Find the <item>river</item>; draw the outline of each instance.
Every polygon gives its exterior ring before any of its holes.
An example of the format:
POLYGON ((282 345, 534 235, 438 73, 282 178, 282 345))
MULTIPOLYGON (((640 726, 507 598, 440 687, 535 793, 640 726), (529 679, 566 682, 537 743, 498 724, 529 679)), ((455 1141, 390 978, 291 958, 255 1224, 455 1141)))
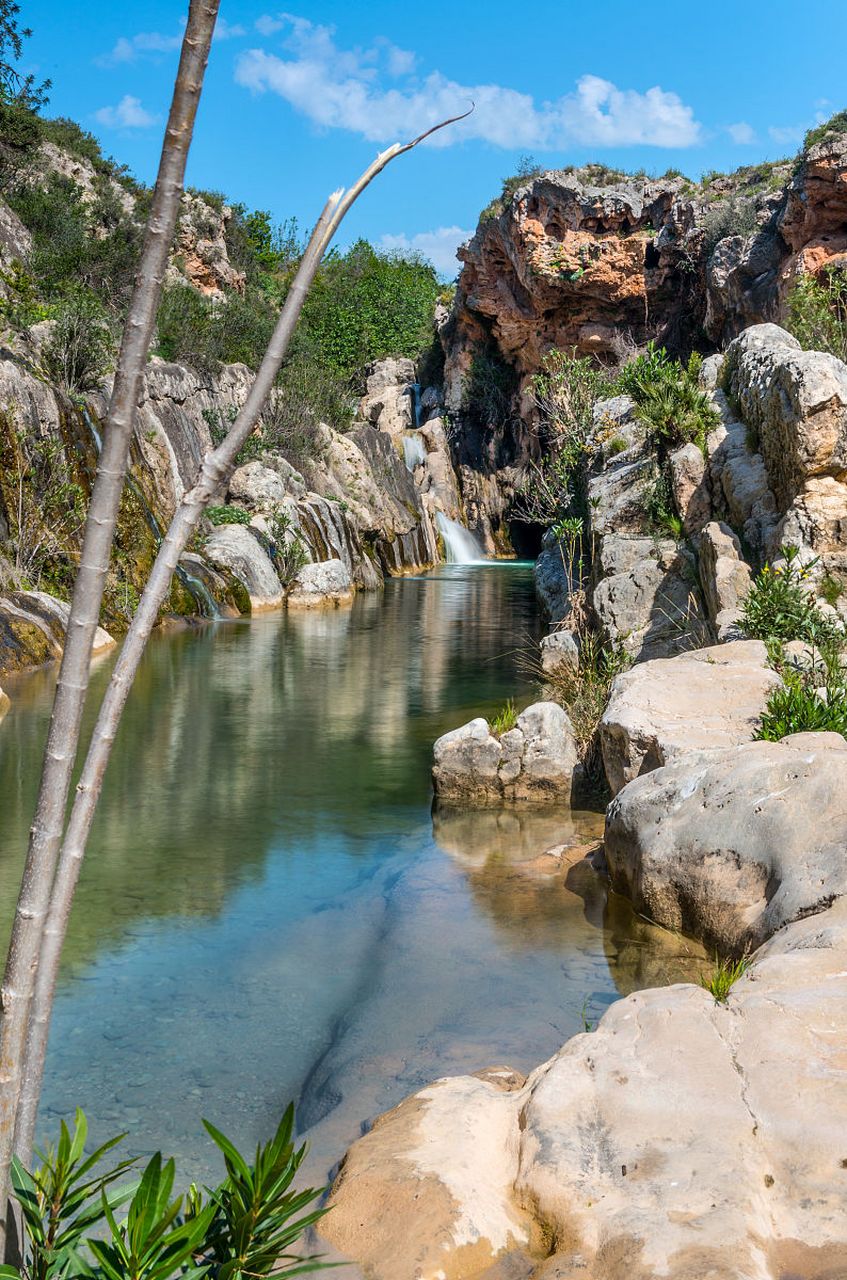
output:
MULTIPOLYGON (((597 814, 496 813, 431 816, 430 760, 434 737, 473 716, 496 711, 509 695, 526 704, 534 693, 520 662, 540 628, 529 565, 445 566, 426 576, 389 581, 382 594, 360 595, 347 611, 268 615, 155 637, 149 648, 125 714, 75 903, 53 1023, 40 1123, 48 1134, 82 1105, 97 1139, 126 1128, 128 1149, 141 1155, 160 1146, 198 1181, 217 1177, 218 1164, 199 1119, 206 1115, 244 1147, 271 1131, 288 1099, 299 1099, 298 1124, 314 1138, 317 1167, 326 1172, 369 1119, 437 1076, 504 1063, 525 1071, 542 1060, 623 992, 691 974, 695 962, 687 944, 647 926, 584 865, 565 879, 519 869, 553 843, 590 840, 603 829, 597 814)), ((4 681, 13 705, 0 727, 0 899, 7 932, 17 888, 56 673, 43 671, 4 681)), ((96 665, 93 685, 102 689, 111 659, 96 665)))

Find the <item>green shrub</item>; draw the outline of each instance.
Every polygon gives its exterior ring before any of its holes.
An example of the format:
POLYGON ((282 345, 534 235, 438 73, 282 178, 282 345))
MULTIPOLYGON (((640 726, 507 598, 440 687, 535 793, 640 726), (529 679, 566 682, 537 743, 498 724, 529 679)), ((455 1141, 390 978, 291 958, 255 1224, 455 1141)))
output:
POLYGON ((101 1173, 102 1159, 124 1136, 112 1139, 86 1157, 87 1121, 78 1109, 72 1133, 62 1121, 57 1145, 47 1149, 38 1168, 30 1174, 15 1157, 12 1169, 12 1191, 21 1208, 25 1236, 21 1268, 3 1267, 5 1280, 61 1280, 82 1275, 100 1280, 169 1280, 178 1276, 198 1280, 207 1274, 215 1280, 253 1280, 258 1277, 302 1274, 322 1269, 319 1258, 292 1252, 305 1231, 323 1216, 327 1210, 310 1208, 321 1193, 311 1188, 293 1191, 292 1184, 306 1153, 305 1145, 298 1148, 293 1143, 293 1108, 289 1105, 273 1138, 257 1147, 252 1165, 219 1130, 204 1120, 207 1130, 223 1156, 227 1177, 205 1197, 192 1182, 186 1194, 174 1196, 175 1164, 155 1152, 138 1178, 126 1185, 114 1185, 136 1163, 128 1159, 101 1173))
POLYGON ((533 669, 549 691, 550 696, 564 708, 572 723, 586 782, 591 789, 602 792, 606 785, 598 732, 600 721, 608 703, 614 678, 631 665, 631 659, 622 648, 604 643, 596 633, 581 625, 578 637, 578 662, 576 668, 561 663, 553 672, 544 672, 539 663, 533 669))
POLYGON ((818 661, 807 671, 782 671, 784 686, 774 690, 770 695, 755 739, 775 742, 790 734, 802 732, 836 732, 847 738, 847 678, 837 665, 831 663, 823 676, 818 661))
POLYGON ((847 133, 847 110, 843 110, 836 113, 826 121, 806 132, 801 156, 808 152, 811 148, 828 136, 847 133))
POLYGON ((625 451, 629 447, 626 439, 621 436, 614 436, 608 442, 606 448, 610 457, 616 456, 625 451))
POLYGON ((686 364, 670 358, 665 350, 651 343, 647 351, 625 366, 617 378, 617 389, 632 396, 638 409, 639 419, 661 446, 675 447, 683 443, 692 442, 705 451, 707 435, 720 423, 719 414, 697 382, 703 359, 694 352, 686 364))
POLYGON ((668 534, 677 541, 682 540, 684 533, 684 525, 675 508, 670 478, 667 470, 663 468, 657 475, 646 496, 645 510, 648 520, 656 532, 668 534))
POLYGON ((842 267, 829 267, 824 270, 819 278, 809 275, 800 276, 788 296, 788 313, 784 324, 806 350, 822 350, 847 362, 847 271, 842 267))
POLYGON ((269 521, 269 529, 272 546, 272 556, 276 570, 283 587, 289 587, 300 571, 310 561, 309 551, 299 532, 294 528, 291 518, 286 512, 278 509, 272 515, 269 521))
POLYGON ((227 505, 223 506, 210 506, 206 508, 205 513, 206 517, 214 526, 218 526, 230 524, 249 525, 251 521, 250 513, 236 505, 227 505))
POLYGON ((844 595, 844 583, 840 580, 831 574, 827 573, 822 579, 819 585, 821 595, 827 604, 834 607, 839 599, 844 595))
POLYGON ((514 399, 518 385, 518 379, 514 369, 492 348, 478 349, 474 354, 462 388, 462 406, 465 412, 483 426, 497 429, 506 426, 514 417, 514 399))
POLYGON ((710 256, 720 241, 727 237, 736 235, 747 236, 757 229, 757 220, 755 202, 750 199, 733 197, 710 208, 705 217, 703 225, 704 235, 704 248, 706 255, 710 256))
POLYGON ((835 621, 821 611, 810 589, 810 577, 815 561, 802 564, 797 547, 785 546, 780 550, 785 563, 774 566, 766 564, 756 576, 742 606, 741 625, 746 635, 752 638, 783 641, 802 640, 818 648, 837 647, 844 643, 844 634, 835 621))
POLYGON ((42 350, 42 363, 49 377, 70 392, 83 392, 96 389, 114 366, 115 346, 102 306, 92 291, 76 288, 61 300, 53 310, 53 328, 42 350))

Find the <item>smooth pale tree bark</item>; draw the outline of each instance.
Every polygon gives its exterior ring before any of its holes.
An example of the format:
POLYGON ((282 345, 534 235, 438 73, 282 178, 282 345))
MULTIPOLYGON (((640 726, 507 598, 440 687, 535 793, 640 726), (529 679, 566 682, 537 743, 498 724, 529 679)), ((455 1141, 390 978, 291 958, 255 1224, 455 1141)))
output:
POLYGON ((181 556, 207 505, 232 470, 237 454, 255 428, 281 366, 306 297, 324 253, 347 211, 370 182, 392 159, 418 145, 429 134, 455 121, 446 120, 407 144, 395 144, 380 154, 350 190, 333 193, 316 225, 246 401, 222 443, 205 458, 194 486, 184 494, 158 553, 105 694, 77 790, 57 870, 44 937, 26 1051, 23 1088, 15 1144, 15 1150, 25 1165, 32 1149, 56 980, 77 880, 119 722, 140 661, 181 556))
POLYGON ((2 986, 0 1024, 0 1238, 5 1231, 8 1181, 29 1015, 44 924, 65 823, 67 804, 88 684, 92 643, 98 622, 140 389, 179 209, 188 150, 219 5, 218 0, 191 0, 149 221, 121 345, 113 388, 103 433, 103 446, 93 487, 46 746, 41 781, 2 986))

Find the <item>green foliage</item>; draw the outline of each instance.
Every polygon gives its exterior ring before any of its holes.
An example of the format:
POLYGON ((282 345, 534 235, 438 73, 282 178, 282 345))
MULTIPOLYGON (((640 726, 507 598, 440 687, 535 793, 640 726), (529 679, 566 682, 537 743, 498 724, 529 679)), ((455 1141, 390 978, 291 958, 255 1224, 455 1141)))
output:
POLYGON ((727 237, 736 235, 747 236, 757 229, 757 222, 755 202, 751 199, 733 197, 710 208, 705 217, 703 225, 704 235, 704 247, 706 254, 710 256, 720 241, 727 237))
POLYGON ((14 260, 7 271, 0 271, 0 279, 4 287, 4 295, 0 302, 0 317, 5 325, 14 332, 22 333, 49 316, 49 308, 39 301, 39 293, 35 279, 23 266, 20 261, 14 260))
POLYGON ((5 514, 16 574, 22 584, 33 588, 48 587, 55 594, 66 598, 86 514, 86 494, 77 477, 69 471, 61 438, 41 436, 37 430, 29 431, 7 419, 0 419, 0 505, 5 514))
POLYGON ((309 561, 309 551, 300 534, 294 527, 290 516, 284 510, 278 509, 270 516, 269 525, 272 556, 277 573, 284 588, 290 586, 300 571, 309 561))
POLYGON ((697 382, 703 359, 694 352, 685 365, 669 357, 666 351, 651 342, 647 351, 624 367, 617 379, 617 389, 631 396, 639 410, 639 419, 661 446, 675 447, 685 442, 694 442, 704 451, 707 436, 719 423, 719 415, 697 382))
POLYGON ((684 534, 684 525, 675 508, 670 478, 667 470, 662 468, 647 493, 645 509, 649 522, 657 532, 668 534, 677 541, 681 540, 684 534))
POLYGON ((825 665, 825 673, 821 673, 822 662, 814 660, 807 671, 782 670, 783 685, 770 693, 755 739, 775 742, 790 734, 802 732, 836 732, 847 738, 847 679, 836 661, 825 665))
POLYGON ((827 573, 821 580, 819 586, 820 594, 827 604, 834 607, 837 603, 844 593, 844 583, 840 580, 831 574, 827 573))
POLYGON ((847 133, 847 110, 843 110, 836 113, 826 121, 806 132, 801 156, 806 154, 811 148, 829 136, 847 133))
POLYGON ((745 956, 736 960, 725 958, 720 958, 716 961, 714 969, 710 976, 702 978, 701 982, 705 989, 711 993, 717 1003, 726 1003, 732 986, 742 977, 749 967, 750 960, 745 956))
POLYGON ((196 1280, 207 1274, 214 1280, 253 1280, 272 1275, 292 1276, 324 1269, 318 1258, 291 1252, 303 1233, 323 1216, 326 1210, 309 1208, 321 1193, 311 1188, 293 1191, 291 1185, 308 1149, 293 1145, 293 1107, 288 1107, 273 1138, 257 1147, 252 1165, 226 1136, 208 1122, 203 1123, 224 1157, 226 1178, 203 1195, 193 1183, 185 1195, 174 1195, 175 1164, 155 1152, 136 1182, 120 1187, 113 1185, 135 1162, 127 1159, 104 1173, 96 1167, 124 1135, 114 1138, 86 1157, 84 1153, 87 1126, 84 1114, 78 1110, 72 1134, 62 1122, 58 1145, 45 1153, 34 1175, 15 1160, 12 1173, 13 1194, 21 1206, 26 1239, 22 1269, 2 1267, 2 1280, 76 1280, 168 1280, 178 1277, 196 1280), (118 1210, 126 1204, 126 1217, 119 1219, 118 1210))
POLYGON ((205 509, 205 517, 216 527, 229 524, 250 525, 251 519, 249 512, 237 505, 226 505, 222 506, 210 506, 205 509))
POLYGON ((462 395, 462 408, 483 426, 497 429, 506 425, 514 418, 514 399, 518 384, 516 373, 494 349, 486 348, 475 352, 463 384, 462 395))
POLYGON ((608 442, 607 446, 607 451, 610 457, 616 456, 625 451, 628 447, 627 441, 621 436, 614 436, 608 442))
POLYGON ((756 576, 744 601, 741 616, 741 627, 750 638, 785 641, 802 640, 818 648, 837 647, 843 643, 844 635, 836 623, 821 611, 811 591, 810 576, 816 561, 801 563, 798 547, 785 546, 781 549, 782 565, 766 564, 756 576))
POLYGON ((832 266, 825 269, 818 278, 810 275, 801 275, 789 294, 786 327, 798 340, 804 349, 826 351, 847 362, 847 271, 842 267, 832 266))
POLYGON ((515 727, 517 722, 518 714, 514 701, 510 698, 492 720, 490 725, 493 735, 498 738, 515 727))
POLYGON ((550 696, 566 710, 571 721, 587 784, 598 792, 604 790, 605 778, 598 735, 599 724, 609 700, 613 679, 631 665, 631 660, 622 648, 603 642, 597 634, 586 627, 581 627, 578 636, 578 662, 575 668, 562 663, 551 672, 545 672, 539 666, 538 673, 550 692, 550 696))
POLYGON ((14 0, 0 0, 0 99, 6 103, 15 102, 34 111, 46 105, 51 82, 47 80, 38 84, 33 74, 22 74, 16 65, 22 57, 24 42, 32 36, 32 29, 20 27, 18 20, 21 8, 14 0))
POLYGON ((80 288, 71 291, 57 303, 53 311, 53 328, 42 350, 42 363, 49 377, 70 392, 83 392, 97 388, 114 363, 114 344, 101 303, 91 291, 80 288))

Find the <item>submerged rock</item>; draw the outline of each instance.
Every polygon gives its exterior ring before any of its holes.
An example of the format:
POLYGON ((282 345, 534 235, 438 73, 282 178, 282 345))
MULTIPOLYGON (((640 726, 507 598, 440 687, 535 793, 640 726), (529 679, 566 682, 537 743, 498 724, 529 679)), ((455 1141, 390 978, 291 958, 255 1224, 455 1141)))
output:
POLYGON ((788 923, 816 911, 847 890, 847 811, 842 800, 847 791, 847 741, 838 734, 809 733, 790 736, 780 743, 758 742, 683 758, 626 785, 608 807, 605 848, 613 886, 630 897, 637 909, 661 925, 697 936, 727 955, 755 946, 788 923))
POLYGON ((480 717, 440 737, 434 745, 433 783, 437 799, 449 803, 458 801, 470 805, 486 806, 507 801, 512 802, 570 800, 578 757, 572 725, 565 711, 553 702, 540 702, 529 707, 517 717, 515 727, 495 737, 486 719, 480 717))
POLYGON ((336 607, 343 604, 352 602, 354 594, 352 579, 344 563, 337 559, 306 565, 299 572, 287 596, 288 607, 302 608, 317 607, 325 605, 336 607))
POLYGON ((768 666, 766 647, 762 641, 743 640, 639 664, 615 678, 610 700, 600 723, 600 740, 606 777, 613 794, 637 776, 683 757, 686 753, 735 745, 749 741, 759 723, 770 692, 781 684, 779 676, 768 666))

